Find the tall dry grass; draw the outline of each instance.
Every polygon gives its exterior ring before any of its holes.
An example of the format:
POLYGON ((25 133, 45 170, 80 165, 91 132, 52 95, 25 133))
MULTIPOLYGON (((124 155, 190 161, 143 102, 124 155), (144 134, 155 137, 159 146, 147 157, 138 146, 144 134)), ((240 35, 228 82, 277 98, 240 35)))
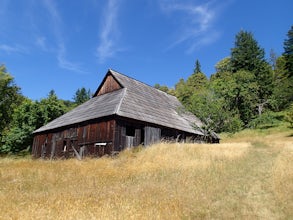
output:
POLYGON ((229 137, 223 144, 215 145, 179 144, 159 144, 145 149, 124 151, 116 158, 89 159, 78 161, 74 159, 69 160, 45 161, 41 160, 0 158, 0 219, 232 219, 289 219, 293 217, 292 208, 293 179, 292 166, 292 137, 288 137, 283 133, 278 135, 278 139, 272 134, 244 138, 239 136, 229 137))

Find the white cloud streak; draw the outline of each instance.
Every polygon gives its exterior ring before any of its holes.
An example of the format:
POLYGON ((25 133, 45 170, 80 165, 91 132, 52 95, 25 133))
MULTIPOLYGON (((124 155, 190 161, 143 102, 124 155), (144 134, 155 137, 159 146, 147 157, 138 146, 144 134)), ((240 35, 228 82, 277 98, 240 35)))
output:
POLYGON ((73 71, 79 73, 83 73, 83 74, 87 73, 86 71, 81 68, 81 64, 80 63, 72 62, 68 61, 68 59, 66 59, 66 49, 64 45, 62 44, 61 43, 58 47, 58 52, 57 57, 59 65, 61 68, 73 71))
POLYGON ((104 10, 103 15, 104 20, 102 22, 102 28, 99 37, 100 41, 96 51, 96 54, 100 63, 104 63, 106 59, 110 58, 116 55, 116 53, 121 50, 117 47, 116 43, 119 33, 117 26, 117 20, 119 4, 117 0, 108 0, 108 4, 104 10))
MULTIPOLYGON (((82 69, 80 63, 74 62, 68 60, 66 54, 66 48, 65 43, 63 39, 62 26, 63 21, 62 20, 59 12, 53 0, 44 0, 43 2, 45 7, 50 15, 53 28, 53 30, 57 43, 57 56, 58 64, 60 68, 68 70, 79 73, 84 73, 84 74, 88 73, 88 72, 82 69)), ((36 42, 37 45, 41 47, 45 50, 46 49, 45 40, 44 38, 38 38, 36 42)))
POLYGON ((17 53, 22 54, 26 54, 28 53, 28 49, 27 48, 20 45, 16 45, 12 46, 5 44, 1 44, 0 47, 0 51, 2 51, 8 54, 17 53))
POLYGON ((216 17, 216 8, 212 8, 210 3, 199 4, 193 3, 188 3, 176 0, 174 1, 160 1, 161 10, 165 13, 172 16, 179 16, 178 18, 181 24, 176 31, 178 34, 175 41, 167 48, 170 49, 180 44, 187 42, 189 45, 186 51, 188 53, 193 53, 196 49, 208 44, 212 43, 219 37, 220 33, 213 28, 213 23, 216 17))

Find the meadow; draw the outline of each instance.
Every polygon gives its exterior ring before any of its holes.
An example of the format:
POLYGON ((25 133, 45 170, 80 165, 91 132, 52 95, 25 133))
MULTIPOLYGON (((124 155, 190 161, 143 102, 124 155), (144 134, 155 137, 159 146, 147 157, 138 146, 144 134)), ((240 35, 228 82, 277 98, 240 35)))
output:
POLYGON ((186 144, 178 143, 172 144, 162 143, 146 148, 138 148, 124 151, 116 158, 106 157, 99 159, 87 159, 80 161, 75 159, 50 161, 46 160, 34 160, 29 157, 19 158, 6 157, 0 159, 0 219, 293 219, 293 130, 282 127, 262 130, 246 130, 234 135, 224 135, 221 144, 186 144))

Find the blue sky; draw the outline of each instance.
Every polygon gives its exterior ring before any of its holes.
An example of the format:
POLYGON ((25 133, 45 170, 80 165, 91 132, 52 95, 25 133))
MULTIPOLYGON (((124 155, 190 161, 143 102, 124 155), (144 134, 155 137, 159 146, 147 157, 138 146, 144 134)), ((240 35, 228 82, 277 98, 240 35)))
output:
POLYGON ((283 52, 283 43, 287 33, 293 23, 293 0, 168 0, 76 0, 72 1, 62 0, 0 0, 0 64, 5 64, 8 71, 14 76, 16 84, 21 87, 22 94, 34 100, 46 97, 50 90, 54 89, 60 99, 71 100, 75 92, 79 88, 84 87, 94 92, 109 68, 116 70, 150 85, 157 83, 173 87, 182 78, 186 79, 193 71, 195 60, 199 60, 203 71, 208 77, 215 71, 214 67, 216 63, 230 54, 230 49, 234 46, 235 36, 240 30, 251 31, 261 47, 265 49, 267 58, 272 48, 278 56, 283 52))

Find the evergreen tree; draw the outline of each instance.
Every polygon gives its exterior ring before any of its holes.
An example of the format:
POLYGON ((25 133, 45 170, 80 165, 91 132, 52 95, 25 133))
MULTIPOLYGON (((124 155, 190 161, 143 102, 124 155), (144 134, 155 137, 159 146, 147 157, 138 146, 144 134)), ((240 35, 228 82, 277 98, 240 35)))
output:
POLYGON ((285 65, 286 62, 284 56, 279 56, 276 60, 275 64, 273 81, 274 85, 273 93, 271 99, 271 101, 272 109, 278 111, 286 109, 290 104, 293 100, 293 89, 292 87, 293 83, 293 79, 292 77, 288 77, 285 65))
POLYGON ((193 91, 191 92, 195 92, 202 89, 206 87, 208 83, 208 80, 204 73, 201 72, 201 66, 199 60, 196 60, 194 72, 191 76, 189 76, 186 82, 186 85, 193 91))
POLYGON ((241 30, 236 36, 234 48, 232 48, 231 53, 231 68, 233 72, 238 72, 236 71, 243 70, 248 71, 256 73, 256 71, 257 73, 261 63, 264 62, 264 49, 260 48, 257 42, 254 38, 252 33, 250 32, 245 31, 241 30))
POLYGON ((201 70, 201 66, 199 60, 196 60, 195 65, 194 73, 201 73, 202 71, 201 70))
POLYGON ((77 90, 73 98, 75 103, 78 105, 79 105, 87 101, 91 98, 91 94, 90 90, 86 90, 83 86, 82 88, 77 90))
POLYGON ((266 61, 264 57, 264 49, 260 48, 257 42, 253 37, 252 33, 244 31, 240 31, 236 36, 235 45, 231 52, 231 67, 233 74, 241 70, 252 73, 253 77, 252 81, 256 82, 257 88, 255 92, 258 98, 254 108, 257 108, 257 112, 261 115, 265 105, 268 104, 273 91, 273 74, 272 70, 270 66, 266 61))
POLYGON ((288 31, 287 36, 288 37, 284 42, 284 51, 283 55, 285 59, 285 65, 288 76, 289 77, 293 77, 293 25, 292 25, 290 30, 288 31))
POLYGON ((284 42, 284 50, 283 57, 284 55, 284 60, 285 66, 284 64, 285 70, 285 72, 286 76, 284 82, 285 83, 283 87, 285 91, 285 97, 286 97, 288 102, 286 103, 288 107, 288 105, 293 102, 293 26, 291 26, 291 28, 288 32, 287 37, 288 37, 284 42))

